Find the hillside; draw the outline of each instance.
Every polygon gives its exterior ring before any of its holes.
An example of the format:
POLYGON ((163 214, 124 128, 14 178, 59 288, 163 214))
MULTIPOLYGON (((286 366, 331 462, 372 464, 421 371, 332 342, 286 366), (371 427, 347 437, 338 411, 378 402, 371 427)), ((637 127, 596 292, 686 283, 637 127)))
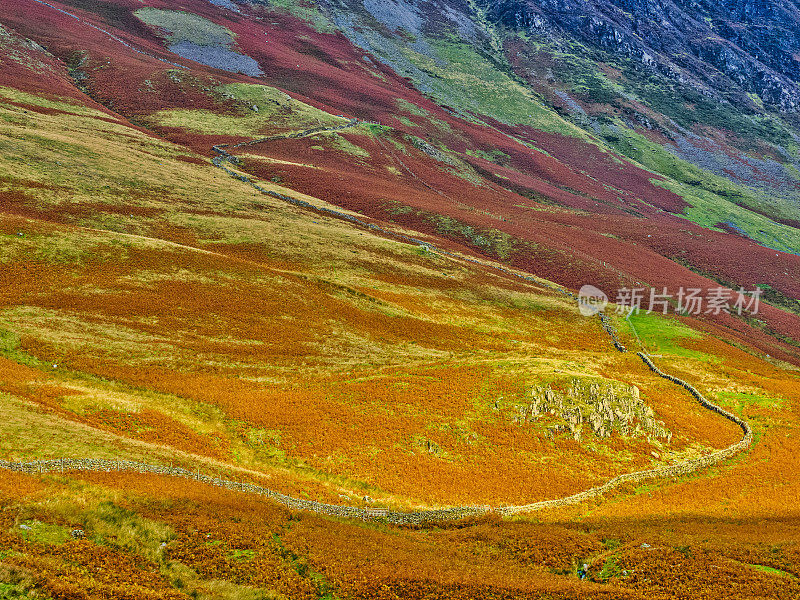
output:
POLYGON ((800 418, 800 203, 795 39, 773 33, 796 22, 789 2, 767 17, 740 3, 585 3, 594 29, 575 19, 572 3, 303 1, 8 0, 0 17, 0 493, 0 598, 788 598, 800 594, 795 458, 800 418), (759 311, 680 311, 674 298, 663 312, 630 314, 614 304, 620 288, 660 291, 762 290, 759 311), (582 316, 575 294, 586 283, 604 290, 612 301, 601 315, 582 316), (605 485, 590 498, 535 507, 605 485), (323 505, 349 508, 349 517, 312 510, 323 505))

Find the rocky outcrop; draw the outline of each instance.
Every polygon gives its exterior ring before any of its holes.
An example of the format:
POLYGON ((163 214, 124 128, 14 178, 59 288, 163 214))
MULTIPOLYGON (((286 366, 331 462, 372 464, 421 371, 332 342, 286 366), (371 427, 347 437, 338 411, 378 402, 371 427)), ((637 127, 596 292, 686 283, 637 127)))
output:
POLYGON ((637 354, 650 370, 658 376, 668 380, 685 389, 705 408, 715 412, 734 423, 742 430, 743 435, 741 439, 727 447, 702 457, 652 469, 620 475, 601 485, 567 497, 550 500, 519 506, 508 506, 496 509, 499 514, 510 515, 572 505, 600 496, 627 483, 637 483, 652 479, 681 477, 724 461, 747 449, 753 443, 753 434, 751 426, 746 421, 710 402, 695 388, 686 382, 659 369, 646 354, 639 352, 637 354))
POLYGON ((534 387, 531 393, 533 399, 528 405, 518 406, 516 418, 517 423, 534 422, 544 419, 557 420, 546 429, 548 437, 566 432, 579 442, 588 434, 600 438, 609 438, 614 431, 623 438, 645 438, 651 441, 660 440, 669 443, 673 434, 657 419, 652 409, 640 398, 639 389, 634 386, 574 378, 566 392, 555 391, 549 387, 534 387))
POLYGON ((757 94, 763 102, 785 112, 800 111, 800 61, 796 58, 800 52, 800 10, 791 0, 779 0, 768 3, 764 0, 502 0, 498 2, 483 2, 491 19, 510 28, 527 30, 537 34, 572 39, 632 59, 681 83, 690 83, 707 95, 747 105, 752 103, 747 94, 757 94))

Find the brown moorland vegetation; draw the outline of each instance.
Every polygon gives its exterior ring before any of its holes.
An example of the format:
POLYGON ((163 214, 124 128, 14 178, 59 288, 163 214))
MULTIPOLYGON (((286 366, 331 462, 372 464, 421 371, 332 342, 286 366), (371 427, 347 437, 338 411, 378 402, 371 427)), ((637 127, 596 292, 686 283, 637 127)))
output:
MULTIPOLYGON (((176 479, 121 473, 63 474, 37 477, 0 473, 0 592, 65 598, 790 598, 798 595, 797 505, 800 489, 796 468, 800 374, 783 359, 796 360, 797 315, 766 305, 762 327, 727 316, 711 319, 611 316, 629 353, 617 353, 597 319, 581 318, 573 302, 542 279, 525 280, 489 266, 487 257, 572 287, 586 282, 715 285, 709 274, 742 286, 765 282, 788 297, 798 295, 797 258, 671 215, 685 206, 631 163, 620 163, 583 141, 521 129, 505 132, 537 142, 548 154, 526 148, 503 133, 504 126, 462 122, 409 88, 397 75, 358 56, 344 38, 317 33, 287 15, 276 16, 275 42, 257 54, 260 25, 227 15, 240 48, 274 65, 272 87, 257 92, 292 105, 275 118, 254 118, 234 95, 257 80, 199 67, 179 72, 158 36, 129 16, 134 2, 71 2, 68 9, 102 28, 120 27, 139 53, 59 11, 29 0, 12 0, 2 21, 47 45, 50 55, 10 37, 20 57, 0 78, 0 459, 100 457, 176 465, 254 482, 309 500, 400 509, 461 504, 518 504, 570 495, 624 473, 702 456, 737 441, 742 432, 645 367, 633 351, 650 351, 663 369, 693 383, 705 396, 753 424, 755 444, 743 455, 677 481, 650 481, 577 506, 503 520, 496 516, 414 529, 295 513, 263 499, 176 479), (537 386, 564 393, 574 380, 634 386, 672 438, 625 437, 618 427, 607 437, 569 435, 555 413, 527 423, 517 418, 537 386), (385 122, 397 116, 399 88, 407 102, 426 110, 414 122, 442 131, 442 157, 410 137, 416 128, 399 121, 395 131, 372 132, 365 124, 340 133, 247 146, 240 166, 268 190, 308 201, 317 210, 305 210, 255 190, 210 164, 210 146, 294 131, 314 121, 341 125, 340 111, 385 122), (334 206, 397 235, 379 234, 324 212, 334 206), (327 50, 327 58, 303 52, 298 28, 327 50), (401 240, 408 234, 451 252, 450 257, 401 240), (86 71, 85 94, 73 85, 65 66, 86 71), (613 164, 621 190, 596 181, 613 164), (355 79, 365 84, 363 98, 341 94, 355 79), (508 157, 489 161, 476 151, 492 148, 508 157), (346 74, 330 66, 331 60, 350 61, 346 74), (576 575, 588 563, 587 581, 576 575)), ((200 14, 219 21, 217 7, 189 1, 200 14)))

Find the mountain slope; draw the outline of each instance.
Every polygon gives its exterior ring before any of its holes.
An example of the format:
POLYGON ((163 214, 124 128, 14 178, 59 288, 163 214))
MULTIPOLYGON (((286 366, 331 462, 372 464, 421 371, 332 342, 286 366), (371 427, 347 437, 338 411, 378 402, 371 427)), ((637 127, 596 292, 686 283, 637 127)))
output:
MULTIPOLYGON (((634 351, 648 352, 663 370, 695 386, 705 397, 753 425, 755 443, 745 454, 682 479, 621 488, 594 503, 535 515, 542 523, 505 521, 496 516, 415 531, 303 513, 195 482, 135 473, 59 473, 42 477, 0 472, 0 593, 71 597, 334 598, 445 597, 668 598, 682 585, 686 596, 725 597, 707 578, 710 564, 746 598, 759 593, 790 597, 797 589, 796 496, 800 268, 795 191, 786 181, 755 182, 743 169, 715 176, 682 139, 730 157, 752 167, 792 170, 779 140, 698 123, 683 126, 632 95, 638 72, 600 61, 590 48, 552 35, 540 40, 471 2, 286 2, 74 0, 62 3, 10 0, 1 18, 0 103, 0 459, 73 458, 133 459, 255 483, 308 501, 397 510, 484 503, 499 507, 567 496, 631 472, 706 456, 741 439, 741 430, 647 368, 634 351), (608 306, 608 322, 582 316, 570 291, 594 282, 614 296, 618 287, 764 287, 765 300, 758 314, 629 315, 608 306), (783 195, 771 204, 762 193, 784 184, 783 195), (601 89, 626 100, 590 101, 601 89), (582 563, 591 564, 587 582, 576 575, 582 563)), ((765 107, 762 120, 792 135, 792 117, 765 107)))

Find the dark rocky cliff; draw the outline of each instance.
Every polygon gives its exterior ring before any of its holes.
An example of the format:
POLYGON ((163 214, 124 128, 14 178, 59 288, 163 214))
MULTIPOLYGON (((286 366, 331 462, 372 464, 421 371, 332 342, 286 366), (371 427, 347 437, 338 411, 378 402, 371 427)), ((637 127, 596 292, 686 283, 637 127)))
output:
POLYGON ((705 95, 744 104, 752 102, 751 94, 755 94, 765 103, 784 112, 800 111, 800 90, 796 82, 800 79, 800 5, 791 0, 502 0, 485 4, 489 17, 507 27, 578 40, 584 44, 623 55, 676 80, 695 85, 705 95))

